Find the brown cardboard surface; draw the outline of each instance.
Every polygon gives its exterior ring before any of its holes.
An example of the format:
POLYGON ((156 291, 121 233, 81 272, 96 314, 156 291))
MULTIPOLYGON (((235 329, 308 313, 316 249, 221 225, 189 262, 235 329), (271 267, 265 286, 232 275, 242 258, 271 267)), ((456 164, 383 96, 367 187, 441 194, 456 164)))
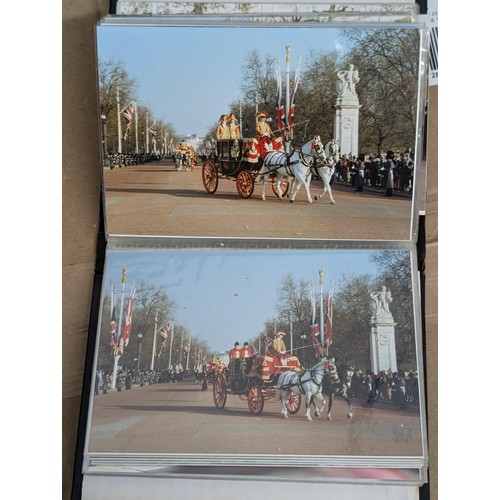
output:
MULTIPOLYGON (((98 116, 96 93, 94 29, 96 22, 109 11, 108 0, 65 0, 62 11, 63 101, 63 163, 62 167, 63 183, 63 281, 62 354, 63 358, 62 385, 63 430, 62 455, 62 499, 70 498, 83 376, 92 291, 98 222, 100 187, 98 116)), ((427 187, 428 194, 426 224, 428 246, 426 268, 426 316, 427 374, 430 468, 429 473, 431 500, 437 499, 437 242, 437 101, 438 87, 431 87, 429 98, 429 137, 427 161, 428 180, 427 187)))
POLYGON ((98 112, 96 94, 94 25, 109 9, 107 1, 66 0, 62 7, 62 21, 63 127, 62 134, 63 152, 62 179, 63 183, 62 204, 63 213, 62 226, 63 247, 62 278, 63 301, 62 308, 62 354, 63 358, 62 375, 62 498, 70 499, 83 378, 96 248, 96 240, 98 224, 100 187, 98 112))

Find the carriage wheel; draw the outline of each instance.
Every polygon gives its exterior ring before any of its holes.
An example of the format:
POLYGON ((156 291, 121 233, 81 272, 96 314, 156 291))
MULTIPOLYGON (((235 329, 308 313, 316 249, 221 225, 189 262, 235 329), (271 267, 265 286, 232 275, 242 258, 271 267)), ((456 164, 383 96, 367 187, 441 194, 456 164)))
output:
POLYGON ((286 406, 288 413, 293 414, 291 415, 295 414, 299 411, 301 404, 301 395, 297 393, 292 392, 289 398, 286 402, 286 406))
POLYGON ((217 170, 214 164, 211 160, 207 160, 203 163, 202 170, 202 176, 203 184, 206 190, 209 194, 213 194, 216 192, 218 185, 218 177, 217 170))
POLYGON ((227 398, 227 388, 225 380, 222 375, 217 375, 214 380, 213 389, 213 396, 215 407, 222 410, 225 406, 227 398))
MULTIPOLYGON (((284 178, 282 178, 280 182, 280 186, 282 191, 282 196, 286 196, 287 192, 288 194, 289 184, 288 179, 284 178)), ((272 189, 275 195, 278 197, 278 193, 276 183, 276 176, 273 176, 272 181, 272 189)))
POLYGON ((247 398, 248 406, 251 413, 256 415, 260 414, 263 410, 264 404, 264 397, 259 386, 254 385, 250 387, 247 398))
POLYGON ((254 179, 248 171, 244 170, 238 174, 236 180, 236 184, 237 190, 239 194, 242 198, 248 198, 252 195, 254 188, 254 179))

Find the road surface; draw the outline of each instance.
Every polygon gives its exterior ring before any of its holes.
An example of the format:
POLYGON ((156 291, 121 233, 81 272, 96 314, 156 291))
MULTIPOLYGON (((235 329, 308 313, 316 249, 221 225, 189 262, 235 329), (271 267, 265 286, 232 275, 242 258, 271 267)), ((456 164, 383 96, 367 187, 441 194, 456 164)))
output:
MULTIPOLYGON (((294 203, 289 203, 288 199, 281 201, 273 193, 270 185, 266 186, 266 201, 260 200, 261 186, 256 184, 253 195, 245 200, 238 195, 235 180, 220 178, 217 191, 213 194, 207 194, 202 182, 201 165, 196 166, 192 172, 177 172, 172 161, 163 160, 159 162, 121 168, 104 168, 107 228, 109 234, 159 235, 197 237, 201 236, 216 237, 330 239, 404 240, 410 237, 411 201, 410 197, 396 196, 387 199, 382 193, 365 191, 357 194, 350 186, 338 185, 333 186, 336 205, 331 205, 327 194, 311 204, 307 202, 305 190, 301 188, 294 203)), ((323 190, 321 181, 314 180, 311 184, 312 196, 320 195, 323 190)))

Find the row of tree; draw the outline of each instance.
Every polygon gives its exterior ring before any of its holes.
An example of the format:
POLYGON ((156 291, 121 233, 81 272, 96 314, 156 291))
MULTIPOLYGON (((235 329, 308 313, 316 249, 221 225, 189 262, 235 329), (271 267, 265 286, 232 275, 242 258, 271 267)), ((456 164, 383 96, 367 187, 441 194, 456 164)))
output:
MULTIPOLYGON (((369 307, 369 294, 384 285, 392 292, 391 310, 396 324, 396 349, 399 368, 409 371, 417 370, 411 267, 408 251, 387 250, 376 254, 373 258, 374 267, 378 270, 377 275, 339 276, 335 283, 333 305, 333 342, 328 353, 340 362, 364 369, 370 368, 370 320, 372 313, 369 307)), ((201 339, 192 336, 186 327, 175 322, 175 303, 164 289, 141 283, 136 286, 131 338, 120 359, 122 369, 165 369, 178 365, 193 368, 199 363, 209 360, 214 353, 210 346, 210 338, 201 339), (163 326, 170 324, 170 336, 161 350, 162 338, 159 333, 163 326)), ((264 352, 266 341, 273 338, 276 331, 284 331, 287 335, 287 349, 293 343, 294 352, 306 367, 316 361, 316 352, 311 339, 311 303, 310 281, 297 280, 289 273, 282 280, 276 292, 276 316, 264 321, 262 331, 248 340, 250 344, 264 352)), ((98 368, 111 372, 113 365, 112 350, 109 343, 110 301, 106 296, 103 310, 99 350, 98 368)), ((325 296, 324 311, 327 306, 325 296)))
POLYGON ((141 153, 140 154, 159 152, 169 155, 179 143, 180 139, 173 125, 160 118, 156 118, 153 110, 139 103, 137 97, 137 82, 128 73, 121 63, 110 61, 100 61, 98 73, 103 149, 104 153, 117 153, 119 149, 119 134, 122 142, 121 152, 127 154, 141 153), (130 130, 126 133, 127 123, 126 112, 128 105, 132 105, 133 115, 130 130), (118 113, 120 113, 121 127, 121 135, 118 131, 118 113), (137 138, 134 132, 137 123, 137 138), (156 151, 154 151, 154 143, 156 139, 156 151))

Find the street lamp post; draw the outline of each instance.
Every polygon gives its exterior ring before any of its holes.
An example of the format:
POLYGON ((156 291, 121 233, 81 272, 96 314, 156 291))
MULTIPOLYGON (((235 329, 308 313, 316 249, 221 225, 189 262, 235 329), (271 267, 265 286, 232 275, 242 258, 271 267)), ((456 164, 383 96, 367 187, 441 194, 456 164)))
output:
POLYGON ((105 157, 107 154, 107 141, 106 122, 107 115, 104 113, 101 114, 101 118, 103 129, 103 136, 102 140, 103 148, 103 153, 105 157))
POLYGON ((142 370, 141 369, 140 358, 141 360, 141 353, 142 347, 143 335, 144 334, 140 333, 137 335, 139 343, 138 346, 138 357, 137 355, 138 363, 138 371, 142 370))

